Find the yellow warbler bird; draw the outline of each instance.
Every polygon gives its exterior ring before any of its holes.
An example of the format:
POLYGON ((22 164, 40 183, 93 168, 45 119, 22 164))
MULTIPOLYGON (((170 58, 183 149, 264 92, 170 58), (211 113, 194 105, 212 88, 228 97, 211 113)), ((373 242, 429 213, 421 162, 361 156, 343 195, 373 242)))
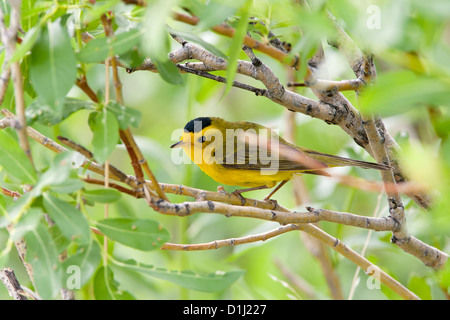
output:
POLYGON ((180 141, 172 145, 171 149, 181 147, 191 159, 200 169, 219 183, 248 188, 236 190, 234 193, 238 195, 243 192, 274 187, 277 183, 281 183, 263 200, 268 200, 275 192, 296 174, 310 174, 329 175, 324 169, 331 167, 344 166, 352 166, 382 170, 391 169, 385 165, 335 156, 296 146, 279 137, 273 130, 258 124, 246 121, 232 122, 216 117, 199 117, 188 122, 185 127, 180 141))

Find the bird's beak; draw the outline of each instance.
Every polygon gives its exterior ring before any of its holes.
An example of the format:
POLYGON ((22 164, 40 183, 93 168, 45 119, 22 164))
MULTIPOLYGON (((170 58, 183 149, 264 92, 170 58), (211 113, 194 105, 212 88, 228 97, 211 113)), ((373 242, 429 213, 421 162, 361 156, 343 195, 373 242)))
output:
POLYGON ((182 147, 183 141, 184 140, 181 140, 177 142, 170 146, 170 148, 175 148, 182 147))

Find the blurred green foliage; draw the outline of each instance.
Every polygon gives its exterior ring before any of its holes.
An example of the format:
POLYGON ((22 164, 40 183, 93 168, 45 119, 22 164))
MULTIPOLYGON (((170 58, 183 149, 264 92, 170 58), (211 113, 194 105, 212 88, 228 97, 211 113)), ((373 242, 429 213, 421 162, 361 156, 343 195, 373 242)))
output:
MULTIPOLYGON (((124 4, 118 0, 100 1, 48 1, 31 0, 22 2, 22 43, 17 47, 13 60, 20 61, 24 79, 28 124, 56 142, 58 135, 66 136, 92 150, 101 162, 107 160, 128 174, 134 174, 124 146, 118 144, 117 129, 129 126, 158 181, 214 191, 219 185, 192 164, 177 165, 172 162, 170 145, 179 138, 172 133, 196 116, 219 116, 231 121, 246 120, 256 122, 284 132, 288 111, 266 98, 189 74, 180 74, 166 55, 180 46, 168 34, 167 25, 176 33, 218 54, 245 59, 236 42, 208 31, 213 26, 227 20, 244 35, 246 23, 239 23, 239 17, 252 17, 265 25, 251 25, 251 37, 268 42, 267 29, 292 46, 292 54, 300 54, 302 75, 306 70, 306 62, 322 43, 327 60, 326 67, 332 81, 355 78, 342 55, 324 39, 334 40, 336 32, 327 16, 330 12, 361 49, 374 54, 378 80, 357 100, 354 92, 343 93, 358 109, 377 113, 384 117, 387 128, 400 144, 402 165, 412 179, 430 188, 436 200, 430 211, 425 211, 405 197, 408 231, 421 240, 446 252, 450 252, 450 143, 448 137, 450 126, 450 9, 448 0, 400 0, 359 1, 355 0, 309 1, 309 10, 288 0, 224 1, 149 0, 147 8, 124 4), (134 66, 149 55, 160 69, 159 74, 144 71, 129 73, 120 67, 125 107, 114 102, 94 104, 74 83, 75 74, 85 74, 91 88, 102 99, 105 95, 105 66, 99 62, 114 54, 123 62, 134 66), (171 10, 180 12, 185 8, 198 15, 200 24, 192 26, 170 19, 171 10), (112 18, 115 40, 105 38, 100 17, 104 14, 112 18), (86 45, 82 40, 82 32, 88 32, 96 38, 86 45)), ((33 287, 5 228, 11 218, 30 244, 28 254, 37 272, 37 288, 43 298, 55 298, 68 276, 68 265, 81 267, 81 289, 75 291, 77 299, 282 299, 309 297, 293 286, 277 265, 282 265, 311 286, 316 299, 331 299, 330 291, 318 260, 310 253, 308 241, 297 232, 284 234, 268 241, 199 252, 173 252, 158 250, 159 241, 177 243, 198 243, 259 233, 276 228, 275 224, 247 218, 227 218, 221 215, 200 214, 182 218, 157 214, 143 200, 98 190, 99 186, 81 184, 78 178, 87 172, 63 165, 75 155, 59 157, 36 142, 31 145, 37 174, 21 151, 14 131, 0 130, 0 186, 21 193, 25 183, 35 184, 34 191, 17 201, 0 194, 0 267, 13 267, 22 285, 33 287), (111 237, 108 247, 109 262, 105 264, 102 237, 89 233, 87 224, 98 227, 111 237), (155 243, 147 246, 136 232, 151 234, 155 243), (57 224, 49 229, 42 216, 44 209, 57 224), (57 257, 65 249, 69 259, 55 267, 57 257), (104 203, 108 203, 110 219, 104 220, 104 203)), ((448 266, 437 273, 389 242, 390 233, 372 233, 365 256, 424 299, 443 299, 449 296, 450 271, 448 266)), ((311 203, 304 204, 372 216, 379 200, 381 216, 389 214, 384 196, 338 184, 334 179, 305 175, 304 180, 311 203)), ((301 114, 295 114, 296 143, 323 152, 371 160, 341 129, 301 114)), ((321 222, 320 227, 357 251, 361 250, 368 234, 367 230, 321 222)), ((339 278, 343 296, 348 297, 356 265, 328 249, 333 267, 339 278)), ((368 277, 361 271, 353 299, 399 299, 387 288, 369 290, 367 286, 368 277)), ((273 70, 282 83, 288 82, 286 66, 256 51, 256 55, 273 70)), ((277 202, 289 208, 296 209, 291 181, 276 196, 277 202)), ((345 169, 339 172, 354 174, 369 180, 379 180, 378 172, 345 169)), ((13 87, 9 84, 2 107, 15 111, 13 87)), ((5 0, 0 5, 8 23, 10 8, 5 0)), ((260 200, 268 191, 256 191, 247 195, 260 200)), ((172 202, 192 201, 186 197, 169 195, 172 202)), ((236 75, 236 80, 259 86, 255 81, 236 75)), ((309 89, 299 89, 300 94, 316 99, 309 89)), ((6 289, 0 285, 0 298, 9 298, 6 289)), ((5 47, 0 47, 0 63, 5 59, 5 47)), ((234 77, 233 71, 215 73, 234 77)), ((235 188, 224 186, 230 193, 235 188)))

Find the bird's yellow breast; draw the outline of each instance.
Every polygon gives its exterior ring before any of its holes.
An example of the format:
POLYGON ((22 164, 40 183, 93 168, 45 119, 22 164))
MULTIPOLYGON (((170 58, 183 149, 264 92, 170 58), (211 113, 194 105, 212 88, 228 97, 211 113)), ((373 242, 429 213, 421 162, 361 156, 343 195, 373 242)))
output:
POLYGON ((278 182, 291 179, 293 172, 282 171, 266 172, 264 174, 259 170, 249 170, 226 168, 221 164, 207 164, 203 163, 198 165, 201 170, 218 182, 222 184, 245 187, 253 187, 266 186, 270 188, 276 185, 278 182))

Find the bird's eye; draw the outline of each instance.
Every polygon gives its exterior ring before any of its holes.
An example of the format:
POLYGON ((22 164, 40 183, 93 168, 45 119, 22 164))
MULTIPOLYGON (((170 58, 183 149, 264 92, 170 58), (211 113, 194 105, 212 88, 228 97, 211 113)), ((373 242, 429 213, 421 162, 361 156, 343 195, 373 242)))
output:
POLYGON ((198 142, 203 143, 206 141, 206 137, 204 136, 202 136, 198 138, 198 142))

